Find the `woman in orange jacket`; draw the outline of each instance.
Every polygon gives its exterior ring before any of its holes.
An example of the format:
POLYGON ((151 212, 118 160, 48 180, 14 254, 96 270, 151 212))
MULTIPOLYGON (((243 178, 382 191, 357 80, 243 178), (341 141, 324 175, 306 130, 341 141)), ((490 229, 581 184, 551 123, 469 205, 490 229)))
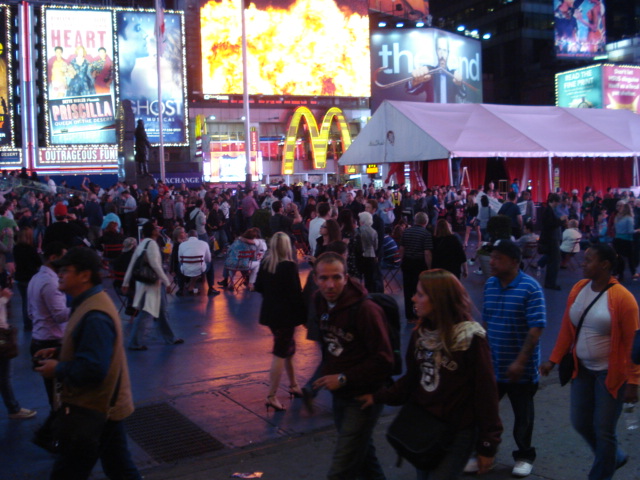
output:
POLYGON ((616 427, 624 402, 637 402, 640 379, 640 367, 631 363, 631 351, 635 331, 638 327, 638 305, 633 295, 610 274, 617 260, 614 250, 606 244, 595 244, 586 251, 584 266, 584 279, 578 282, 570 292, 559 335, 549 361, 541 365, 540 372, 546 376, 573 346, 574 366, 571 387, 571 421, 574 428, 587 442, 595 456, 588 478, 592 480, 611 479, 615 471, 626 463, 629 457, 617 447, 616 427), (583 321, 576 340, 576 329, 584 315, 583 321))

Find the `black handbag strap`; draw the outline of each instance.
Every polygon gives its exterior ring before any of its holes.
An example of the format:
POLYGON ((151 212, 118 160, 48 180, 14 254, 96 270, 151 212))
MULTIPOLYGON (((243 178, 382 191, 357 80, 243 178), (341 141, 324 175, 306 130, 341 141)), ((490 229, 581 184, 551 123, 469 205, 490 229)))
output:
POLYGON ((577 339, 583 323, 587 314, 591 308, 600 298, 606 291, 614 285, 614 283, 609 283, 603 290, 599 292, 597 296, 594 299, 586 308, 583 312, 578 324, 576 328, 576 333, 574 339, 573 346, 574 346, 577 345, 577 339))

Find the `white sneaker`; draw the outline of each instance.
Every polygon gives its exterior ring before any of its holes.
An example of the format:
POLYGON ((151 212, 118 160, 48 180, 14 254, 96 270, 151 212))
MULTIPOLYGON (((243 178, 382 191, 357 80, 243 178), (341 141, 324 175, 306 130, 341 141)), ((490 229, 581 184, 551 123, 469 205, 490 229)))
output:
POLYGON ((470 457, 463 471, 465 473, 476 473, 480 470, 479 469, 478 461, 476 457, 470 457))
POLYGON ((473 272, 478 275, 483 275, 483 271, 480 269, 476 270, 473 272))
POLYGON ((37 413, 35 410, 25 409, 27 408, 21 408, 19 411, 13 414, 9 414, 9 418, 12 419, 29 419, 35 417, 37 413))
POLYGON ((533 468, 533 464, 522 460, 518 460, 515 464, 512 471, 512 475, 518 477, 525 477, 531 474, 533 468))

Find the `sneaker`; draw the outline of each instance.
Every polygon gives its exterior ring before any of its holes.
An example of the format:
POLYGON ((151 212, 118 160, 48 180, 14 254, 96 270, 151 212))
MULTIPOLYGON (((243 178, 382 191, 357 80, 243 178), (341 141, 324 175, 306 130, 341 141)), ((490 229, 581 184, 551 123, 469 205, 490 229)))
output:
POLYGON ((480 275, 483 275, 483 271, 480 269, 476 270, 475 269, 474 274, 480 275))
POLYGON ((480 470, 479 469, 478 461, 476 457, 470 457, 465 466, 463 472, 466 473, 476 473, 480 470))
POLYGON ((475 265, 475 259, 471 259, 471 258, 467 260, 468 265, 471 266, 475 265))
POLYGON ((208 291, 208 296, 216 296, 220 294, 220 291, 217 290, 213 288, 210 288, 208 291))
POLYGON ((533 464, 522 460, 518 460, 515 464, 512 471, 512 475, 518 477, 525 477, 531 474, 533 468, 533 464))
POLYGON ((36 410, 31 410, 23 408, 21 408, 18 412, 11 414, 9 414, 9 418, 12 419, 27 419, 34 418, 37 414, 36 410))

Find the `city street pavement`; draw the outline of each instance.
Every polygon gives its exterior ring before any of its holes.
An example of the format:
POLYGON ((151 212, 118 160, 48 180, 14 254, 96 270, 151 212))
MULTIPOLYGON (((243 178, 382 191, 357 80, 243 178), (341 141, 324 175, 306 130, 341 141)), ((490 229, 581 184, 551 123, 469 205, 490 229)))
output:
MULTIPOLYGON (((179 460, 161 461, 133 441, 129 443, 136 463, 147 480, 175 479, 196 480, 226 479, 236 472, 263 472, 263 480, 324 479, 335 443, 330 394, 321 391, 316 401, 316 412, 312 416, 303 409, 301 400, 288 398, 288 380, 283 376, 279 398, 287 407, 287 412, 266 411, 265 405, 272 338, 268 329, 257 323, 261 295, 243 290, 238 293, 226 291, 216 297, 208 297, 202 293, 195 297, 170 297, 170 321, 177 335, 185 339, 185 345, 164 346, 154 330, 148 339, 149 351, 128 353, 135 404, 138 409, 151 405, 168 404, 221 443, 223 448, 196 456, 185 454, 179 460)), ((569 424, 569 387, 560 387, 555 372, 544 380, 536 397, 536 427, 533 440, 539 454, 531 479, 574 480, 586 478, 592 455, 569 424)), ((13 361, 13 383, 16 395, 22 406, 39 410, 37 419, 22 421, 10 420, 0 413, 0 480, 46 479, 54 457, 29 442, 32 432, 46 416, 48 407, 42 380, 32 371, 28 350, 30 338, 21 331, 22 354, 13 361)), ((549 323, 542 339, 543 358, 548 357, 557 334, 568 291, 580 277, 580 271, 563 271, 559 274, 562 291, 545 290, 549 323)), ((386 408, 375 432, 376 445, 388 479, 415 479, 414 470, 406 463, 397 469, 395 453, 383 437, 396 409, 386 408)), ((483 477, 489 480, 511 478, 513 444, 511 410, 507 400, 502 401, 501 410, 505 431, 494 471, 483 477)), ((621 421, 619 431, 620 444, 630 456, 629 462, 614 478, 622 480, 640 480, 640 430, 627 431, 621 421)), ((305 339, 305 329, 299 328, 296 335, 297 349, 295 360, 299 383, 304 383, 315 367, 319 357, 317 345, 305 339)), ((478 309, 477 318, 481 309, 484 277, 472 273, 463 281, 478 309)), ((21 326, 18 293, 12 299, 13 324, 21 326)), ((640 285, 627 281, 626 285, 638 297, 640 285)), ((393 295, 402 303, 400 285, 394 284, 393 295)), ((406 344, 412 327, 407 325, 402 336, 406 344)), ((220 279, 222 263, 217 261, 215 278, 220 279)), ((105 478, 98 465, 92 478, 105 478)), ((310 271, 301 264, 301 276, 305 279, 310 271)), ((165 427, 163 416, 153 424, 165 427)), ((176 445, 176 450, 192 448, 187 445, 176 445)))

